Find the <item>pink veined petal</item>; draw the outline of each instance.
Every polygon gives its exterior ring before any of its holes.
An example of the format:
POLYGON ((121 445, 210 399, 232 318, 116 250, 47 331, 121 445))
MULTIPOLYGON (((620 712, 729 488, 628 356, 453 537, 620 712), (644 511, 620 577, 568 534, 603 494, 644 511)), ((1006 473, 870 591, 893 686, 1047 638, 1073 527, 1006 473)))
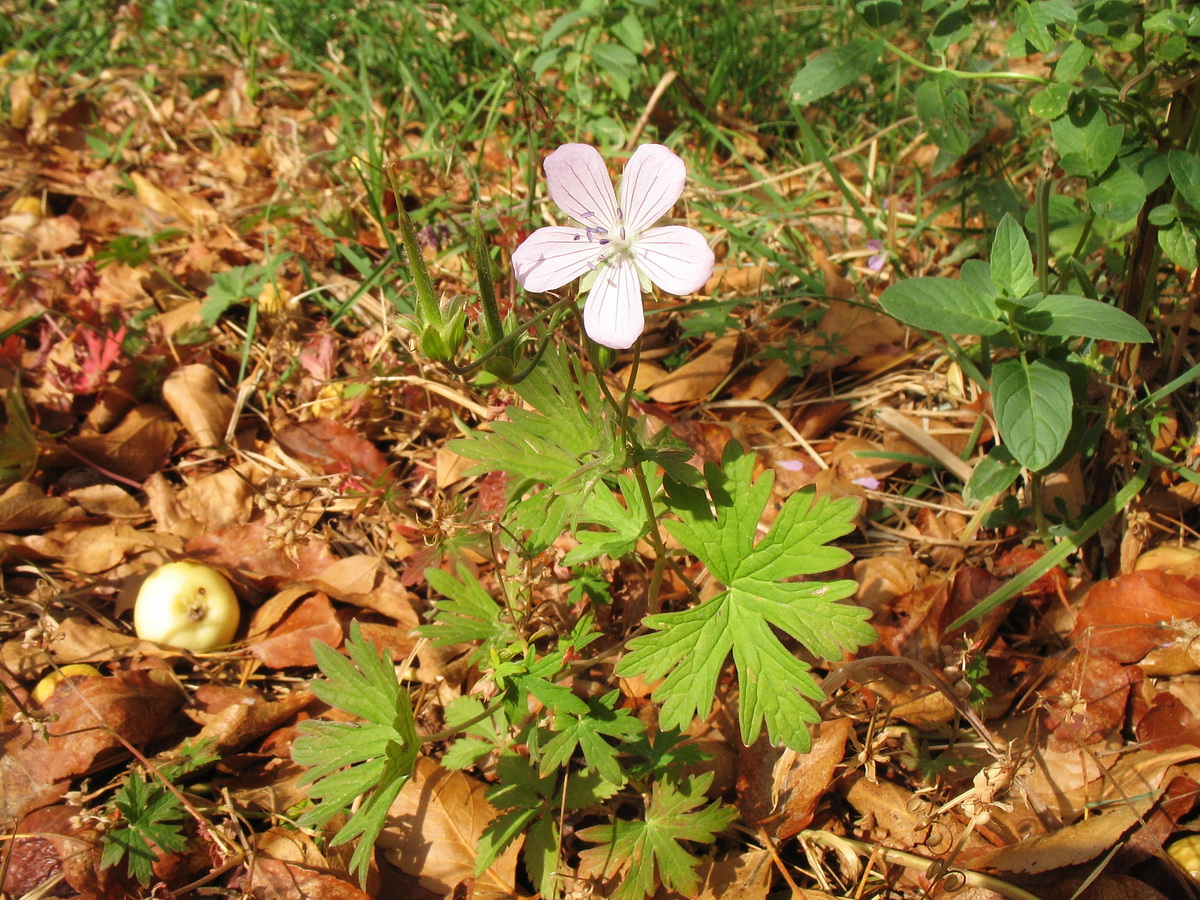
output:
POLYGON ((548 156, 543 164, 551 197, 561 210, 583 225, 612 229, 617 221, 616 202, 611 180, 601 155, 595 148, 585 144, 569 143, 561 146, 548 156))
POLYGON ((578 229, 558 226, 547 226, 539 229, 523 241, 511 257, 515 276, 524 289, 536 293, 561 287, 594 267, 604 247, 597 242, 587 240, 578 229))
POLYGON ((694 292, 703 287, 711 275, 714 263, 714 253, 700 232, 684 226, 665 226, 651 229, 638 236, 631 249, 638 265, 654 284, 667 292, 680 295, 694 292))
POLYGON ((627 349, 638 339, 644 328, 644 315, 638 275, 632 259, 620 253, 601 270, 587 297, 584 309, 584 327, 588 336, 601 345, 615 349, 627 349))
POLYGON ((681 158, 661 144, 645 144, 639 146, 625 167, 619 189, 620 205, 628 233, 634 235, 650 227, 669 212, 682 193, 686 176, 685 166, 681 158))

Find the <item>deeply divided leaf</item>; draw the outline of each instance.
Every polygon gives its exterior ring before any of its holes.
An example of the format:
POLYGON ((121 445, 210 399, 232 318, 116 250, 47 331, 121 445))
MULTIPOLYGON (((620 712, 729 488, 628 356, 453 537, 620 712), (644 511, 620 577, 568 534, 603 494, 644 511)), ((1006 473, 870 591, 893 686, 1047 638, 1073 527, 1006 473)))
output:
POLYGON ((692 609, 647 617, 644 623, 655 631, 634 639, 618 670, 623 675, 640 675, 649 681, 663 680, 653 695, 661 704, 660 725, 684 730, 694 716, 706 716, 714 698, 717 681, 730 653, 734 656, 742 698, 740 720, 743 739, 750 744, 765 723, 769 737, 796 749, 807 749, 809 738, 804 722, 815 720, 809 701, 821 699, 819 687, 803 665, 783 646, 776 630, 787 633, 816 655, 832 658, 874 639, 874 632, 865 622, 868 611, 836 602, 854 594, 854 582, 789 581, 795 577, 825 571, 846 562, 848 553, 827 543, 851 530, 858 507, 854 499, 817 499, 810 489, 790 495, 767 534, 756 542, 757 529, 771 492, 771 474, 752 481, 754 458, 733 441, 726 448, 721 466, 706 466, 707 499, 696 489, 673 484, 668 503, 680 518, 665 526, 728 589, 692 609))

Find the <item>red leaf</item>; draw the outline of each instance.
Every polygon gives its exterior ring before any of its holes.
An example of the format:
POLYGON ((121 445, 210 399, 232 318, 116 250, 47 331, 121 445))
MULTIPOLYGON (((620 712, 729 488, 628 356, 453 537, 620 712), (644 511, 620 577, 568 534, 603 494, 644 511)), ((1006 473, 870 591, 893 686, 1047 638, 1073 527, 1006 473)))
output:
POLYGON ((1132 572, 1094 585, 1083 602, 1072 636, 1080 646, 1122 662, 1133 662, 1141 659, 1151 650, 1181 638, 1179 631, 1165 624, 1174 621, 1194 621, 1200 619, 1200 578, 1184 576, 1156 570, 1132 572))
POLYGON ((351 474, 374 482, 383 477, 388 467, 387 459, 376 446, 346 426, 329 419, 317 419, 312 421, 284 426, 275 435, 277 441, 288 453, 301 461, 317 467, 329 474, 351 474))

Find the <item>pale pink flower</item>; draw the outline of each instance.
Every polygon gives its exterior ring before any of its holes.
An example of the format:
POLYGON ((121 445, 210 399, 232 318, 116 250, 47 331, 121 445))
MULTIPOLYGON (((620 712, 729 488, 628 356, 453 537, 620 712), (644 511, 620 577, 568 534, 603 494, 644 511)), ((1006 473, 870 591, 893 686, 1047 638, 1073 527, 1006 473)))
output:
POLYGON ((584 326, 589 338, 609 348, 628 349, 645 329, 641 294, 651 291, 651 283, 672 294, 687 294, 701 289, 711 274, 715 256, 701 233, 685 226, 651 226, 670 212, 683 190, 686 174, 683 160, 663 145, 642 144, 627 162, 617 196, 600 153, 588 144, 564 144, 548 156, 544 164, 550 196, 560 209, 578 224, 574 227, 554 226, 540 228, 518 247, 512 258, 516 279, 527 291, 542 292, 558 288, 581 276, 586 276, 579 289, 588 292, 584 312, 584 326))

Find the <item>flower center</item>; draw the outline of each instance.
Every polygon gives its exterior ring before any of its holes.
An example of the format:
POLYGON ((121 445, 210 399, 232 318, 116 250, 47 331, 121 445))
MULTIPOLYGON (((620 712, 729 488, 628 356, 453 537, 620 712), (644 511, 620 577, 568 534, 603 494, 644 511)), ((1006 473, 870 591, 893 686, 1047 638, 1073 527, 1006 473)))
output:
MULTIPOLYGON (((618 206, 616 221, 611 228, 602 224, 592 225, 588 224, 580 233, 575 236, 575 240, 585 239, 602 245, 604 248, 597 261, 603 261, 611 255, 627 252, 633 244, 632 238, 628 236, 623 220, 623 211, 618 206)), ((585 212, 582 217, 587 222, 593 221, 597 215, 593 212, 585 212)))

